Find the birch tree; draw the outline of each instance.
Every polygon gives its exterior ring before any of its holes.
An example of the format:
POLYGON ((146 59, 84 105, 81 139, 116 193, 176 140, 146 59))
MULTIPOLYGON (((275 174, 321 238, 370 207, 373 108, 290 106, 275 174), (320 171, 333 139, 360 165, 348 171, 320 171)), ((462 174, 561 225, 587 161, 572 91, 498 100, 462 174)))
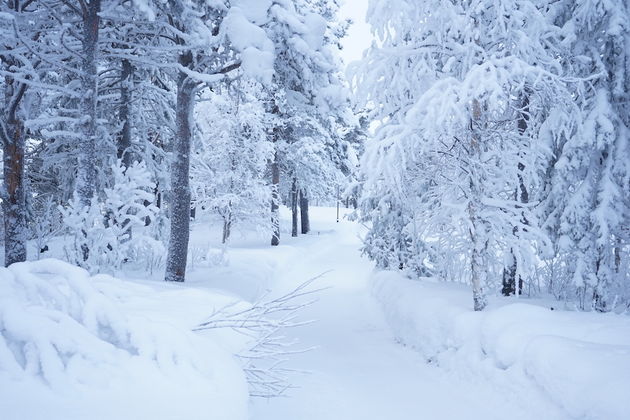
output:
POLYGON ((404 248, 417 252, 441 277, 463 279, 472 283, 474 310, 482 310, 485 305, 485 288, 499 285, 498 276, 507 268, 514 269, 515 278, 527 278, 534 266, 537 248, 546 246, 547 241, 536 220, 531 203, 524 203, 515 192, 523 188, 536 189, 540 183, 546 151, 536 144, 537 132, 551 114, 550 110, 566 115, 571 113, 571 94, 566 88, 564 69, 560 60, 560 29, 531 1, 509 0, 494 2, 480 0, 471 2, 374 2, 369 11, 370 21, 383 44, 370 49, 358 82, 365 92, 364 105, 374 105, 373 116, 380 125, 361 165, 365 169, 364 208, 371 219, 374 233, 397 213, 400 227, 389 237, 375 238, 374 246, 400 253, 404 248), (518 125, 525 113, 529 119, 527 128, 518 125), (452 270, 454 266, 462 267, 457 273, 452 270), (523 106, 525 95, 529 102, 523 106))

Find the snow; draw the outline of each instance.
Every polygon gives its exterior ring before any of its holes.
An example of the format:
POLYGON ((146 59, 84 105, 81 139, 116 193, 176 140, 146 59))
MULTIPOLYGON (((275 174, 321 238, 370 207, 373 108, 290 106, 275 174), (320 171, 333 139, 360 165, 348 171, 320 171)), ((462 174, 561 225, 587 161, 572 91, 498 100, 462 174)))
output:
POLYGON ((216 308, 234 300, 216 293, 183 291, 166 285, 139 285, 101 275, 92 277, 85 271, 57 260, 48 259, 35 262, 19 263, 0 271, 0 387, 3 391, 0 400, 0 411, 4 420, 39 419, 134 419, 143 418, 166 419, 186 418, 195 419, 207 418, 209 411, 221 419, 246 420, 248 392, 243 371, 230 352, 218 344, 217 336, 202 336, 189 330, 216 308))
MULTIPOLYGON (((383 311, 380 302, 373 295, 373 265, 359 254, 361 228, 345 220, 335 224, 335 210, 315 208, 312 215, 313 233, 305 238, 284 240, 285 247, 277 251, 285 256, 275 264, 276 274, 270 284, 271 288, 284 288, 302 279, 325 273, 317 285, 328 287, 304 316, 318 321, 294 332, 304 347, 316 346, 316 350, 295 357, 290 363, 310 373, 295 379, 297 388, 291 392, 291 398, 253 402, 252 419, 326 419, 335 420, 358 419, 406 419, 420 417, 430 419, 462 418, 473 419, 569 419, 571 415, 548 398, 543 390, 528 383, 511 384, 496 383, 502 378, 486 378, 484 374, 467 375, 429 363, 418 349, 401 345, 398 331, 390 327, 392 311, 383 311)), ((434 339, 433 345, 437 347, 442 339, 446 339, 447 325, 429 325, 434 318, 430 316, 422 326, 431 329, 421 337, 434 339)), ((443 302, 439 295, 449 286, 436 285, 435 302, 443 302)), ((457 312, 473 313, 469 308, 446 306, 457 312)), ((406 323, 403 327, 411 334, 420 334, 406 323)), ((399 295, 392 295, 391 304, 399 303, 399 295)), ((413 306, 414 295, 407 302, 413 306)))
POLYGON ((306 30, 303 36, 305 40, 309 46, 312 50, 317 50, 322 47, 327 26, 327 22, 323 17, 315 13, 311 13, 306 15, 304 19, 304 23, 306 26, 306 30))
POLYGON ((523 387, 540 390, 557 406, 562 408, 570 418, 603 419, 625 419, 630 413, 630 401, 622 395, 630 385, 630 319, 625 315, 573 312, 552 307, 516 302, 512 299, 496 299, 485 312, 472 313, 470 293, 468 287, 405 279, 397 273, 380 272, 373 276, 373 292, 382 305, 389 323, 400 341, 414 348, 428 360, 444 369, 452 372, 463 370, 474 376, 486 376, 496 382, 511 380, 523 387))
POLYGON ((379 272, 358 250, 366 228, 345 219, 336 224, 335 208, 311 208, 311 234, 290 238, 290 212, 282 206, 282 245, 270 248, 267 235, 235 233, 229 249, 220 248, 220 227, 206 220, 195 222, 191 234, 191 254, 198 255, 189 268, 187 282, 181 285, 166 284, 156 279, 124 280, 102 275, 91 276, 81 269, 51 259, 15 265, 0 271, 0 408, 2 419, 199 419, 402 420, 411 418, 488 420, 589 419, 623 420, 630 412, 625 392, 630 386, 630 321, 626 315, 575 312, 548 307, 545 301, 493 297, 484 313, 473 313, 470 289, 464 285, 405 279, 399 272, 379 272), (264 295, 278 296, 319 275, 313 287, 320 288, 316 302, 300 311, 299 320, 316 322, 283 332, 288 341, 298 341, 294 350, 311 349, 291 355, 284 367, 305 372, 291 375, 293 386, 286 398, 249 400, 242 362, 233 357, 247 347, 249 339, 227 328, 195 333, 190 331, 216 310, 236 302, 236 308, 244 309, 264 295))
POLYGON ((271 1, 266 1, 239 0, 233 4, 223 22, 222 27, 234 48, 241 53, 241 68, 245 75, 265 83, 270 83, 273 75, 273 68, 275 56, 273 43, 267 36, 264 30, 258 25, 266 20, 271 1))

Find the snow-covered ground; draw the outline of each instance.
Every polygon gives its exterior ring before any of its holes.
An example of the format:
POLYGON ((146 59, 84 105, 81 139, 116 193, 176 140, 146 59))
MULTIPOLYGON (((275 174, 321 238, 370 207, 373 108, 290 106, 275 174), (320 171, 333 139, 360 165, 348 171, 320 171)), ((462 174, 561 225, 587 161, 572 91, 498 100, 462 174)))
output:
POLYGON ((226 256, 219 252, 216 229, 202 222, 195 225, 191 247, 196 255, 186 285, 162 284, 157 274, 146 280, 118 280, 108 276, 91 276, 51 259, 0 270, 0 416, 1 420, 44 419, 251 419, 255 420, 486 419, 592 419, 621 420, 630 418, 630 407, 623 393, 630 389, 630 320, 627 315, 583 314, 496 298, 484 314, 472 313, 469 289, 464 286, 406 280, 397 273, 374 273, 372 264, 360 255, 360 226, 346 220, 336 223, 334 208, 313 208, 311 234, 292 239, 285 233, 280 247, 270 248, 265 237, 237 236, 226 256), (275 297, 320 274, 313 287, 322 288, 315 303, 303 310, 300 319, 317 321, 285 332, 288 340, 299 339, 296 349, 315 348, 292 356, 286 366, 305 371, 291 376, 295 387, 283 398, 247 400, 245 379, 239 360, 232 356, 245 346, 244 339, 228 330, 197 334, 190 331, 216 309, 236 300, 243 308, 268 291, 275 297))

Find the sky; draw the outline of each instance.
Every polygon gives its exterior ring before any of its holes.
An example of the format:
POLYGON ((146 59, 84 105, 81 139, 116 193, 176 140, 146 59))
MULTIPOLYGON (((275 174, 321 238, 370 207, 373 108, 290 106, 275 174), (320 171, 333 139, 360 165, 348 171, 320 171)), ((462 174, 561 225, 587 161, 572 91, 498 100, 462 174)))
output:
POLYGON ((365 17, 368 6, 368 0, 342 0, 343 4, 340 11, 341 18, 350 18, 355 22, 350 28, 347 36, 342 43, 344 48, 341 54, 346 64, 348 64, 353 61, 361 59, 363 51, 370 46, 372 38, 369 26, 365 21, 365 17))

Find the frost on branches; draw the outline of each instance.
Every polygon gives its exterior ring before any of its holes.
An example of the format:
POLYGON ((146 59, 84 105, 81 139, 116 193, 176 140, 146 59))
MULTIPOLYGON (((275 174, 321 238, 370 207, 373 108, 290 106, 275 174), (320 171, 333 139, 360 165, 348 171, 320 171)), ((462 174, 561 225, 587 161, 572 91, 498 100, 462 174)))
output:
MULTIPOLYGON (((484 289, 500 290, 506 295, 539 292, 533 279, 544 261, 553 261, 552 244, 566 256, 577 257, 576 271, 582 272, 584 264, 590 265, 591 287, 607 288, 627 253, 627 236, 620 228, 628 213, 627 126, 620 106, 610 103, 610 97, 627 98, 628 75, 614 59, 599 65, 597 56, 586 66, 570 52, 582 43, 597 38, 593 32, 584 37, 586 29, 610 33, 610 41, 600 41, 612 51, 606 58, 627 50, 627 8, 618 4, 587 14, 590 19, 561 21, 567 15, 530 0, 475 1, 471 2, 429 1, 421 3, 401 0, 396 2, 377 1, 370 4, 369 20, 381 41, 370 49, 356 77, 364 105, 370 107, 377 127, 361 164, 364 169, 363 217, 372 224, 364 250, 383 267, 397 266, 418 272, 420 266, 444 279, 472 283, 475 309, 484 308, 484 289), (567 207, 554 230, 544 229, 543 222, 548 213, 540 214, 545 202, 567 207), (569 165, 573 176, 568 176, 566 160, 571 158, 570 146, 576 145, 592 162, 569 165), (578 226, 578 217, 569 218, 571 203, 588 212, 586 225, 578 226), (572 241, 580 243, 567 253, 567 236, 562 231, 577 230, 572 241), (591 243, 575 236, 587 234, 591 243), (592 256, 590 263, 580 254, 592 256), (614 80, 603 81, 607 74, 614 80)), ((567 8, 566 12, 580 14, 591 2, 567 8)))

